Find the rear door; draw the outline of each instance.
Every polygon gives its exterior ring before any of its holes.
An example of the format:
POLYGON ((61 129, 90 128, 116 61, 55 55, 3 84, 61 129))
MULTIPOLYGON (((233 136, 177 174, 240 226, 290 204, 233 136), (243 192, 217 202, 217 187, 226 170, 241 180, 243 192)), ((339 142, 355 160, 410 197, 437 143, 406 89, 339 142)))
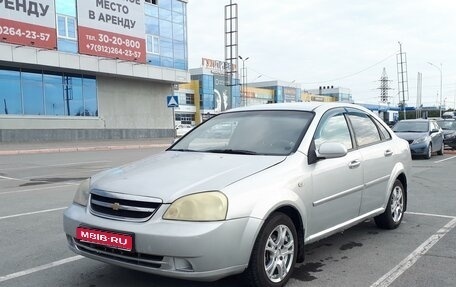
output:
POLYGON ((361 154, 363 164, 364 190, 362 194, 361 206, 359 213, 360 215, 368 213, 383 206, 388 192, 388 182, 391 176, 395 161, 395 150, 391 140, 391 136, 387 130, 374 118, 362 111, 354 109, 350 109, 348 115, 355 137, 356 143, 361 154))

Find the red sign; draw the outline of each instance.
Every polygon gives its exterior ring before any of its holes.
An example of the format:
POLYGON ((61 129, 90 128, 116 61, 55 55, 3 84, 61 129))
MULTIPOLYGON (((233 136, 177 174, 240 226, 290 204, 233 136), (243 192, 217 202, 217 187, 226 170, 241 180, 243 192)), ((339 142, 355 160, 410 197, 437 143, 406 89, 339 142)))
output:
POLYGON ((83 54, 95 55, 105 57, 131 61, 144 62, 146 61, 145 46, 145 39, 133 37, 125 35, 79 26, 79 52, 83 54))
POLYGON ((78 21, 79 53, 84 54, 144 63, 146 62, 145 18, 144 6, 146 1, 140 0, 92 0, 90 1, 77 1, 78 21))
POLYGON ((0 41, 16 44, 51 49, 56 49, 56 34, 55 29, 51 28, 19 22, 5 19, 0 19, 0 41))
POLYGON ((83 227, 78 227, 76 230, 76 238, 82 241, 101 245, 129 251, 133 250, 133 237, 130 235, 122 234, 108 231, 104 231, 96 229, 92 229, 83 227))

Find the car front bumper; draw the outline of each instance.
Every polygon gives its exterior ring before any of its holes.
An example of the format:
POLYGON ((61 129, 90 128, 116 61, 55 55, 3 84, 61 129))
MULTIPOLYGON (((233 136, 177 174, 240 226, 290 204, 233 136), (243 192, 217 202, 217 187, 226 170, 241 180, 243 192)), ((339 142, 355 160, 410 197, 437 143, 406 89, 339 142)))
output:
POLYGON ((187 222, 163 220, 162 216, 169 205, 162 205, 153 217, 146 222, 136 223, 107 219, 95 216, 89 212, 88 208, 73 204, 64 212, 64 230, 66 234, 70 249, 77 253, 90 258, 124 267, 154 274, 176 278, 205 281, 214 281, 227 276, 243 272, 248 264, 256 236, 262 224, 262 220, 254 218, 244 218, 215 222, 187 222), (134 234, 134 248, 132 252, 124 251, 78 241, 75 237, 78 226, 86 226, 109 231, 121 232, 134 234))
POLYGON ((412 156, 423 156, 427 155, 428 151, 428 148, 429 144, 425 142, 421 142, 423 143, 414 144, 410 144, 410 148, 412 156))
POLYGON ((447 146, 451 147, 452 149, 456 149, 456 137, 452 137, 450 138, 445 138, 444 140, 444 144, 447 146))

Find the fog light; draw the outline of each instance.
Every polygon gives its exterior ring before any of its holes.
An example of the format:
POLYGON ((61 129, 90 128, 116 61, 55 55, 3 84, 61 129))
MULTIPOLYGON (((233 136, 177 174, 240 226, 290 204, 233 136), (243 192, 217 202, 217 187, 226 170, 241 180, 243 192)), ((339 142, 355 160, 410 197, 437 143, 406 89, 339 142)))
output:
POLYGON ((194 271, 192 266, 188 260, 181 258, 174 258, 174 262, 175 268, 177 271, 189 272, 193 272, 194 271))

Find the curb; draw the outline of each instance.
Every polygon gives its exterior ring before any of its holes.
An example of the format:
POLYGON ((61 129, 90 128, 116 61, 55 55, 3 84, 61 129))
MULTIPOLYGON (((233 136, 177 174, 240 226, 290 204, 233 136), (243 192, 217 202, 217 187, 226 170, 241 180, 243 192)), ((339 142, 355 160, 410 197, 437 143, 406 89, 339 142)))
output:
POLYGON ((35 154, 55 153, 72 152, 98 151, 121 150, 146 149, 150 148, 154 148, 169 147, 171 144, 141 144, 139 145, 127 145, 121 146, 117 145, 113 146, 102 146, 80 147, 75 147, 53 148, 34 149, 24 150, 10 150, 0 151, 0 155, 12 155, 35 154))

